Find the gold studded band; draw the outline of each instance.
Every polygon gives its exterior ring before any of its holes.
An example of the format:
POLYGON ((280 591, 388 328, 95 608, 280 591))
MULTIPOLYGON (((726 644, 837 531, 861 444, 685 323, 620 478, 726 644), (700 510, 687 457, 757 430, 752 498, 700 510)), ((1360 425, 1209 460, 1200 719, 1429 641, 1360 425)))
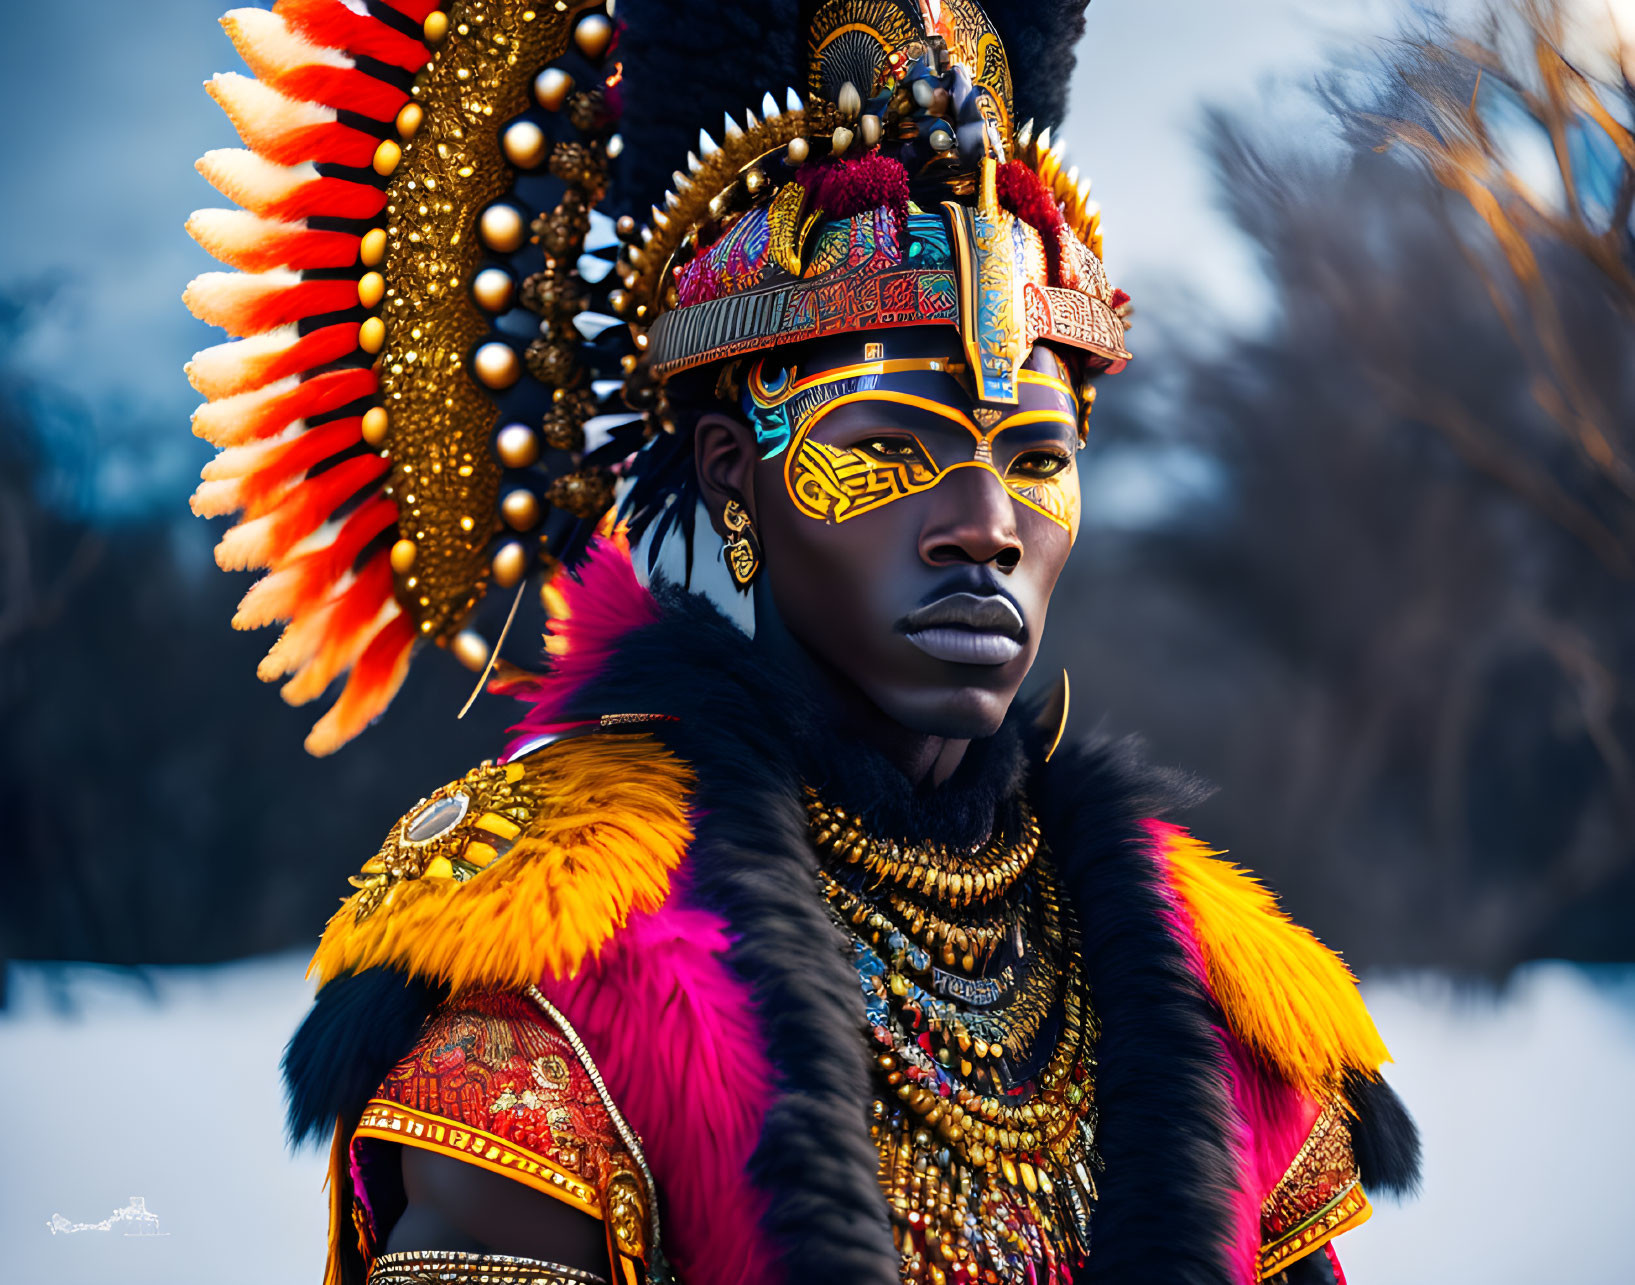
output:
POLYGON ((537 1260, 498 1255, 479 1255, 462 1252, 422 1250, 384 1254, 376 1259, 367 1279, 369 1285, 607 1285, 603 1277, 563 1265, 537 1260))

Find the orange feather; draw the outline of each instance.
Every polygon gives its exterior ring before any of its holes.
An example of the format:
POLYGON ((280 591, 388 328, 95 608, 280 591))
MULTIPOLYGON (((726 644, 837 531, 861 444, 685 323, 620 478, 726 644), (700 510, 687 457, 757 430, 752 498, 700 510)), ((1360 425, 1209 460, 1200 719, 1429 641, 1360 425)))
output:
POLYGON ((304 742, 305 749, 315 756, 326 756, 357 735, 387 708, 406 677, 412 647, 416 636, 413 623, 401 611, 384 624, 353 667, 339 698, 314 727, 304 742))
POLYGON ((549 975, 570 977, 611 939, 633 912, 656 910, 668 895, 672 871, 680 864, 692 835, 687 811, 693 780, 690 768, 649 736, 626 734, 571 741, 524 759, 521 766, 532 778, 532 793, 550 801, 528 824, 508 854, 463 884, 435 876, 397 883, 382 906, 360 924, 350 901, 331 918, 309 970, 323 982, 343 972, 387 964, 459 990, 491 986, 515 989, 549 975))
POLYGON ((1289 919, 1265 886, 1178 827, 1161 827, 1162 850, 1169 866, 1171 881, 1189 915, 1206 963, 1210 987, 1236 1036, 1305 1093, 1322 1101, 1332 1094, 1346 1068, 1373 1073, 1390 1058, 1346 965, 1307 930, 1289 919))

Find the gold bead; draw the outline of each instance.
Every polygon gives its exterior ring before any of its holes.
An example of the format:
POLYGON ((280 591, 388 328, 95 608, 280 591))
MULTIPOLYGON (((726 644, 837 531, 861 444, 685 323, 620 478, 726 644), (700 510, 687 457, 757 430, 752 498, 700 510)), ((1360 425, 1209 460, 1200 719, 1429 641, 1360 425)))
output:
POLYGON ((414 565, 418 550, 416 543, 409 538, 401 538, 392 545, 389 556, 390 563, 394 572, 399 575, 407 575, 414 565))
POLYGON ((502 588, 514 587, 528 571, 528 555, 522 544, 516 541, 509 541, 496 552, 492 561, 492 572, 496 583, 502 588))
POLYGON ((765 174, 759 168, 752 168, 744 174, 744 182, 746 190, 753 196, 762 190, 766 182, 765 174))
POLYGON ((367 318, 360 326, 358 340, 360 348, 367 353, 378 354, 385 344, 386 336, 385 324, 379 316, 367 318))
POLYGON ((374 171, 381 176, 389 176, 395 171, 402 157, 401 147, 395 140, 385 139, 380 142, 374 153, 372 164, 374 171))
POLYGON ((490 312, 498 313, 506 311, 510 306, 516 285, 511 275, 502 269, 491 267, 477 273, 472 284, 473 297, 479 305, 490 312))
POLYGON ((516 488, 507 493, 501 503, 501 511, 505 521, 514 529, 521 531, 529 530, 538 524, 540 513, 540 504, 537 496, 531 491, 525 488, 516 488))
POLYGON ((831 142, 833 152, 837 155, 844 154, 850 147, 854 138, 853 131, 845 126, 839 126, 833 131, 831 142))
POLYGON ((486 666, 489 656, 489 646, 484 638, 473 630, 467 629, 459 632, 450 645, 450 650, 460 663, 474 672, 480 671, 486 666))
POLYGON ((375 228, 364 234, 360 243, 359 260, 366 267, 377 267, 383 260, 387 247, 387 234, 384 228, 375 228))
POLYGON ((786 154, 790 163, 798 165, 803 163, 809 158, 810 150, 808 141, 802 137, 798 137, 789 141, 786 154))
POLYGON ((533 83, 533 89, 536 100, 542 108, 554 112, 559 110, 574 86, 574 78, 562 69, 552 67, 541 71, 536 77, 533 83))
POLYGON ((498 389, 510 388, 520 377, 522 369, 520 360, 516 352, 510 345, 495 340, 480 345, 474 354, 473 369, 478 379, 489 388, 498 389))
POLYGON ((397 115, 395 125, 400 137, 406 140, 414 137, 424 120, 424 109, 417 103, 411 102, 404 105, 397 115))
POLYGON ((497 203, 484 210, 479 222, 479 229, 482 240, 489 248, 502 253, 511 253, 522 245, 526 229, 524 220, 518 208, 505 203, 497 203))
POLYGON ((610 45, 613 34, 612 24, 606 16, 599 14, 590 14, 581 20, 574 31, 574 40, 583 55, 592 62, 600 61, 610 45))
POLYGON ((624 317, 628 315, 634 300, 630 292, 624 289, 615 288, 609 295, 609 305, 616 316, 624 317))
POLYGON ((502 146, 507 159, 514 165, 522 169, 533 169, 542 163, 548 150, 548 144, 544 133, 538 125, 529 120, 520 120, 511 124, 502 135, 502 146))
POLYGON ((364 413, 361 424, 361 434, 366 443, 372 446, 379 446, 385 441, 389 425, 388 414, 384 407, 376 406, 364 413))
POLYGON ((441 11, 432 11, 423 21, 423 35, 426 42, 434 45, 442 42, 447 34, 449 26, 449 18, 447 14, 441 11))
POLYGON ((375 309, 380 303, 385 293, 385 284, 383 276, 377 271, 371 271, 362 276, 358 283, 358 296, 360 304, 367 309, 375 309))
POLYGON ((502 463, 511 468, 524 468, 534 463, 540 455, 540 444, 538 435, 534 429, 525 424, 513 423, 502 428, 496 438, 496 451, 502 463))

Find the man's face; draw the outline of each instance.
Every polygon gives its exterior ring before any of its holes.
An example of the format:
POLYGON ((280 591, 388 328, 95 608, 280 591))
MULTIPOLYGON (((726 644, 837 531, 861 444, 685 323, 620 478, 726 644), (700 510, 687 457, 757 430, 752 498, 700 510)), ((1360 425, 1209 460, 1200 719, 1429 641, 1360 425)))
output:
POLYGON ((805 354, 792 372, 779 367, 776 354, 750 371, 744 400, 760 442, 752 495, 769 593, 790 631, 894 721, 919 733, 961 739, 990 735, 997 729, 1037 653, 1051 594, 1076 536, 1079 518, 1078 409, 1068 373, 1052 352, 1037 347, 1025 366, 1015 406, 975 403, 954 334, 928 329, 851 337, 805 354))

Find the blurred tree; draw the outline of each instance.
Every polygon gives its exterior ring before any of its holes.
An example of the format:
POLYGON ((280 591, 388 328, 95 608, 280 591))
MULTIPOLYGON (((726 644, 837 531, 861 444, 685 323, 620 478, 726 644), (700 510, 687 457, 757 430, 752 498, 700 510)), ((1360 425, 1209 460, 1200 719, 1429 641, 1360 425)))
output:
MULTIPOLYGON (((1110 388, 1103 431, 1190 445, 1221 470, 1223 500, 1133 536, 1090 536, 1074 569, 1080 591, 1052 613, 1056 650, 1115 726, 1148 729, 1159 756, 1193 765, 1224 787, 1194 821, 1280 885, 1298 913, 1361 964, 1437 964, 1497 973, 1530 956, 1635 959, 1635 713, 1623 681, 1635 661, 1630 494, 1624 474, 1635 411, 1635 324, 1626 290, 1628 199, 1591 236, 1587 201, 1566 221, 1501 222, 1502 210, 1374 149, 1389 138, 1431 145, 1404 124, 1452 102, 1469 103, 1477 66, 1451 43, 1404 41, 1371 74, 1336 77, 1326 97, 1344 141, 1334 157, 1258 143, 1239 121, 1216 115, 1208 137, 1227 210, 1260 250, 1277 309, 1264 334, 1144 357, 1168 365, 1161 419, 1134 427, 1110 388)), ((1573 82, 1546 45, 1534 49, 1551 84, 1573 82)), ((1593 125, 1622 140, 1617 120, 1589 115, 1593 125)))

